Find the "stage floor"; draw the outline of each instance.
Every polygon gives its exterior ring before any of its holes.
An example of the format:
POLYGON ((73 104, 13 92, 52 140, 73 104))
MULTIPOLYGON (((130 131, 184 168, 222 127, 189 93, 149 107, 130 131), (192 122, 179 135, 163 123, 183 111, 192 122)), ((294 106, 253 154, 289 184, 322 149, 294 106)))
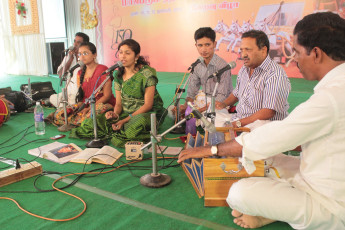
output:
MULTIPOLYGON (((74 185, 64 190, 81 198, 86 202, 87 208, 85 213, 75 220, 65 222, 44 220, 29 215, 20 210, 13 202, 6 200, 0 200, 0 225, 2 230, 10 229, 134 229, 242 229, 234 224, 231 215, 231 209, 227 207, 204 207, 203 199, 199 199, 187 177, 174 158, 163 157, 159 154, 158 166, 159 172, 169 175, 173 182, 162 188, 153 189, 145 187, 140 184, 140 177, 151 172, 151 162, 149 154, 145 154, 145 160, 139 163, 127 165, 110 172, 84 176, 74 185)), ((56 127, 52 125, 46 125, 46 134, 42 136, 35 136, 33 127, 34 121, 32 113, 19 113, 12 116, 0 129, 0 157, 12 159, 18 159, 23 163, 35 160, 43 166, 44 175, 38 178, 31 178, 0 188, 0 196, 13 198, 25 209, 35 214, 54 219, 67 219, 78 215, 84 207, 80 200, 59 192, 42 192, 38 190, 50 190, 55 179, 63 175, 94 170, 98 172, 103 172, 111 170, 115 167, 128 163, 123 156, 112 168, 99 164, 86 165, 73 163, 68 163, 61 165, 41 158, 37 159, 28 154, 28 150, 53 142, 48 138, 59 134, 56 127)), ((316 82, 308 82, 303 79, 291 79, 292 91, 289 97, 290 111, 310 97, 316 82)), ((166 107, 171 103, 176 86, 183 77, 183 73, 158 73, 159 82, 158 89, 164 101, 166 107)), ((44 77, 26 76, 15 76, 5 75, 0 78, 0 88, 11 86, 13 90, 19 90, 20 85, 27 83, 28 77, 30 77, 31 82, 51 81, 56 91, 60 91, 59 80, 56 76, 44 77)), ((66 137, 57 141, 65 143, 74 143, 84 148, 88 140, 70 139, 66 137)), ((288 224, 277 222, 259 229, 292 229, 288 224)), ((162 145, 169 146, 185 146, 180 140, 163 140, 162 145)), ((161 133, 173 125, 173 121, 168 117, 157 132, 161 133)), ((69 176, 65 181, 55 184, 59 187, 65 186, 73 181, 77 176, 69 176)), ((0 163, 0 171, 8 169, 9 165, 5 163, 0 163)), ((54 111, 50 108, 45 108, 45 116, 54 111)), ((168 134, 167 137, 174 138, 181 136, 176 134, 168 134)), ((124 153, 124 149, 118 147, 119 151, 124 153)), ((232 84, 236 83, 235 76, 232 84)))

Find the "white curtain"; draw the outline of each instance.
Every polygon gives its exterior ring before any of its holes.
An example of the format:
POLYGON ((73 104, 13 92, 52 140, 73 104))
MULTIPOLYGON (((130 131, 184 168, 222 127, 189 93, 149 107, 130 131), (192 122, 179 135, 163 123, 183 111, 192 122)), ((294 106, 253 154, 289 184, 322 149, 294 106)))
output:
MULTIPOLYGON (((67 33, 68 43, 70 47, 73 43, 73 41, 77 32, 82 32, 88 35, 90 39, 90 43, 91 42, 97 46, 98 54, 99 52, 99 48, 96 43, 96 35, 95 28, 89 29, 85 29, 81 28, 81 20, 80 7, 81 3, 85 2, 85 0, 65 0, 65 5, 66 23, 67 33)), ((89 12, 91 15, 94 9, 96 10, 94 6, 94 0, 87 0, 87 1, 89 5, 89 12)), ((102 64, 103 58, 102 60, 102 55, 98 55, 98 62, 102 64)), ((99 12, 97 12, 98 17, 99 16, 99 12)))
POLYGON ((21 75, 34 75, 39 76, 48 75, 47 56, 45 42, 43 22, 42 7, 41 0, 37 0, 38 13, 39 21, 39 27, 40 31, 39 34, 19 35, 12 35, 10 23, 10 14, 8 4, 8 0, 0 0, 1 27, 0 31, 1 31, 0 35, 2 39, 0 39, 1 44, 4 48, 4 52, 1 53, 4 57, 4 66, 2 66, 3 72, 8 74, 21 75))

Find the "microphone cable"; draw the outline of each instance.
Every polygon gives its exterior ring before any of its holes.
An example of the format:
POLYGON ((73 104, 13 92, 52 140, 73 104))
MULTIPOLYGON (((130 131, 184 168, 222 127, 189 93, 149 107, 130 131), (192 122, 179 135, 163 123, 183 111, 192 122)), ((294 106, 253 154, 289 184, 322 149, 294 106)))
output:
MULTIPOLYGON (((41 216, 28 211, 22 207, 20 205, 16 200, 8 197, 0 197, 0 199, 10 200, 16 204, 20 210, 32 216, 42 219, 58 222, 64 222, 76 219, 82 215, 86 210, 86 202, 81 198, 71 193, 61 190, 63 189, 70 186, 74 185, 83 176, 91 174, 95 174, 98 175, 106 173, 112 172, 125 166, 136 163, 140 162, 142 161, 133 161, 135 162, 130 162, 120 165, 116 167, 112 166, 105 166, 101 168, 95 169, 92 170, 88 172, 74 173, 70 173, 66 175, 62 176, 54 181, 52 184, 53 190, 44 190, 40 189, 36 186, 34 187, 38 190, 37 192, 57 191, 65 194, 79 200, 83 205, 83 209, 80 212, 80 213, 72 217, 63 219, 57 219, 41 216), (61 188, 56 187, 55 184, 59 181, 70 176, 78 176, 70 184, 61 188), (103 171, 103 170, 111 168, 111 170, 105 171, 103 171), (102 171, 98 172, 94 172, 101 169, 102 171)), ((169 165, 173 162, 169 162, 168 166, 161 167, 163 168, 180 166, 179 164, 171 166, 169 165)), ((45 172, 45 175, 50 174, 61 174, 58 172, 45 172)), ((35 183, 36 185, 37 180, 42 176, 38 176, 40 177, 36 178, 35 183)), ((35 192, 29 191, 21 191, 23 192, 28 192, 33 193, 35 192)), ((178 157, 167 157, 169 158, 173 158, 174 160, 178 157)), ((10 191, 0 191, 1 192, 12 192, 10 191)), ((148 160, 152 158, 150 158, 145 159, 148 160)), ((163 155, 163 160, 165 159, 163 155)), ((85 167, 85 163, 84 166, 83 171, 85 167)))

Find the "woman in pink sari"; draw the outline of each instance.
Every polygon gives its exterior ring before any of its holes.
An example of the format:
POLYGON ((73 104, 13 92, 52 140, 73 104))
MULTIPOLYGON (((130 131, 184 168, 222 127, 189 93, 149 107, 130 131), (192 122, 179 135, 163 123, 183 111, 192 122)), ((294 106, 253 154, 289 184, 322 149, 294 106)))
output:
MULTIPOLYGON (((107 76, 101 74, 108 68, 104 65, 98 64, 96 61, 97 54, 95 45, 89 42, 86 42, 81 44, 78 55, 79 56, 79 60, 83 62, 84 66, 79 71, 77 77, 77 82, 79 89, 76 97, 77 103, 71 106, 67 106, 68 119, 68 123, 77 126, 79 126, 85 119, 90 117, 90 107, 88 103, 85 103, 86 101, 91 95, 94 90, 98 88, 106 78, 107 76)), ((115 101, 114 96, 112 92, 112 82, 113 78, 111 77, 104 85, 102 89, 95 94, 96 102, 96 114, 101 114, 114 109, 115 101)), ((57 110, 54 114, 54 119, 53 123, 56 125, 62 125, 65 123, 64 112, 63 108, 57 110)))

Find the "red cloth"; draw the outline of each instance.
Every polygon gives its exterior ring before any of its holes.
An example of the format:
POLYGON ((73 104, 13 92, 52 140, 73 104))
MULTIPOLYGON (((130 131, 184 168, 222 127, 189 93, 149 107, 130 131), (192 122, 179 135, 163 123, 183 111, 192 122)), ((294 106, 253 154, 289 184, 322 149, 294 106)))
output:
MULTIPOLYGON (((100 76, 104 71, 108 69, 107 66, 99 64, 96 68, 91 78, 86 81, 84 80, 83 84, 82 82, 82 86, 84 93, 83 103, 87 98, 89 98, 90 97, 94 89, 95 89, 105 80, 107 76, 105 75, 100 76), (97 81, 98 77, 99 78, 98 83, 97 81), (96 81, 97 83, 97 84, 95 88, 96 81)), ((114 95, 112 94, 110 99, 106 102, 114 106, 116 101, 114 95)), ((103 93, 101 89, 96 96, 96 101, 103 96, 103 93)), ((82 72, 82 70, 79 70, 78 75, 80 76, 82 72)), ((113 77, 111 75, 111 81, 113 81, 113 77)))
POLYGON ((2 126, 2 125, 7 119, 7 117, 9 113, 9 107, 8 109, 7 105, 4 100, 0 99, 0 126, 2 126))
POLYGON ((228 110, 229 113, 236 113, 236 106, 230 106, 230 108, 228 110))

